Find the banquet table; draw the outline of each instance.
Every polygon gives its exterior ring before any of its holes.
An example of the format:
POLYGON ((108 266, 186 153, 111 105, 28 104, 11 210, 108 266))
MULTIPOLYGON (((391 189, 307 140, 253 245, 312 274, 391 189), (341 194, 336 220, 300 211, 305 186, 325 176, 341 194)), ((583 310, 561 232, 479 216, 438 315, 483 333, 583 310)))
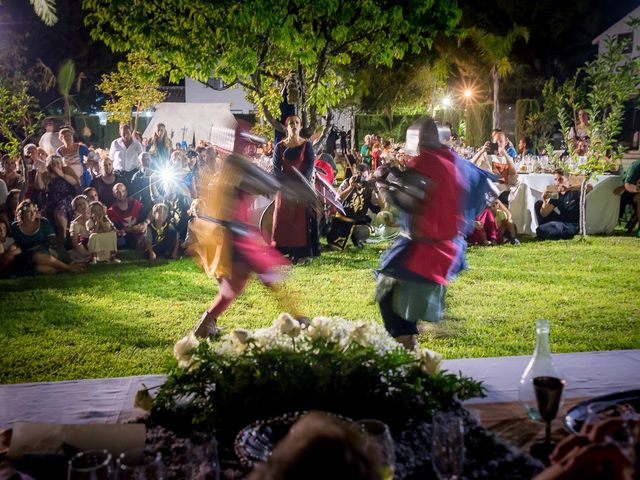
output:
MULTIPOLYGON (((130 377, 0 385, 0 429, 7 429, 18 421, 74 424, 93 423, 120 423, 134 420, 143 416, 145 412, 134 407, 135 394, 140 388, 159 386, 164 382, 165 375, 143 375, 130 377)), ((543 434, 543 424, 526 420, 523 407, 518 403, 518 386, 520 376, 529 360, 529 356, 444 360, 443 368, 454 373, 460 372, 484 383, 488 393, 485 398, 475 398, 464 402, 465 407, 478 416, 484 426, 494 431, 516 446, 524 447, 543 434)), ((615 351, 554 354, 554 359, 559 370, 567 380, 564 410, 583 399, 616 392, 640 388, 640 350, 615 351)), ((564 434, 560 421, 553 423, 556 436, 564 434)))
MULTIPOLYGON (((607 234, 612 232, 618 222, 618 217, 620 201, 620 196, 613 193, 614 189, 623 184, 623 177, 619 175, 601 175, 593 178, 590 182, 593 186, 593 190, 586 195, 586 222, 588 234, 607 234)), ((532 173, 528 174, 520 173, 518 177, 518 184, 511 192, 509 196, 509 209, 512 213, 513 221, 519 234, 528 235, 535 235, 538 225, 535 214, 535 202, 541 200, 542 194, 548 186, 553 184, 554 174, 544 173, 532 173)))

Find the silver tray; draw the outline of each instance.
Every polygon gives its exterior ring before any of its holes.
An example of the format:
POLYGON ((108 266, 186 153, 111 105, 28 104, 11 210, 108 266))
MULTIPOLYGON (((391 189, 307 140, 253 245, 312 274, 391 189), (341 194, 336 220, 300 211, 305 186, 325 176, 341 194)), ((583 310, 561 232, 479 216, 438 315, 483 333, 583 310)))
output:
POLYGON ((593 398, 582 402, 574 406, 567 412, 564 418, 564 425, 571 433, 578 434, 583 424, 587 417, 587 409, 590 404, 597 402, 611 402, 612 405, 630 404, 640 414, 640 390, 630 390, 628 391, 620 392, 593 398))

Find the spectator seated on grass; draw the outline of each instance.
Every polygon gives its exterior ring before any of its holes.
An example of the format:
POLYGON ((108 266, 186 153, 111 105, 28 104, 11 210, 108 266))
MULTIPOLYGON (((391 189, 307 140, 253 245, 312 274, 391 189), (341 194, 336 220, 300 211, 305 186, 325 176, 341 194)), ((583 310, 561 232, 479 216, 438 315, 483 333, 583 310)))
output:
POLYGON ((0 204, 0 221, 4 221, 7 225, 11 225, 15 220, 17 207, 20 202, 20 198, 21 192, 19 189, 13 189, 8 192, 5 203, 4 205, 0 204))
POLYGON ((76 196, 76 192, 80 184, 72 169, 63 165, 62 157, 55 155, 47 157, 46 171, 43 173, 37 172, 35 177, 36 187, 45 191, 45 216, 54 223, 60 244, 64 246, 67 236, 69 223, 73 218, 73 214, 71 206, 71 200, 76 196))
POLYGON ((142 152, 139 156, 141 167, 132 177, 130 188, 131 197, 140 201, 144 207, 143 211, 146 218, 150 212, 154 204, 151 194, 151 187, 150 185, 153 173, 150 167, 151 157, 148 152, 142 152))
POLYGON ((8 190, 16 189, 20 189, 23 183, 23 179, 17 172, 16 164, 16 160, 7 154, 2 157, 2 172, 0 172, 0 177, 5 183, 8 190))
POLYGON ((160 203, 155 205, 152 210, 152 219, 147 228, 147 234, 148 240, 151 244, 155 255, 159 257, 177 259, 179 245, 177 233, 175 229, 168 220, 169 210, 166 204, 160 203))
POLYGON ((9 236, 9 226, 4 222, 0 221, 0 275, 8 271, 12 266, 17 257, 21 254, 21 249, 15 244, 15 240, 9 236))
POLYGON ((117 256, 117 235, 116 228, 107 215, 107 209, 105 205, 98 201, 94 201, 89 204, 89 217, 86 223, 86 228, 89 233, 88 245, 87 246, 91 256, 91 263, 95 264, 100 261, 109 261, 115 263, 121 263, 117 256))
POLYGON ((51 274, 61 272, 72 272, 76 273, 84 271, 84 266, 80 264, 67 264, 56 257, 52 249, 56 242, 56 235, 51 225, 47 219, 39 217, 37 205, 28 200, 24 200, 19 204, 16 214, 16 219, 11 228, 12 236, 21 250, 19 261, 22 266, 39 273, 51 274))
POLYGON ((194 199, 188 211, 189 219, 187 229, 186 237, 181 245, 181 247, 184 251, 186 255, 198 258, 198 254, 193 248, 198 240, 197 235, 194 230, 193 227, 197 218, 205 212, 205 202, 201 199, 194 199))
POLYGON ((115 203, 116 199, 113 192, 114 185, 118 183, 124 183, 124 180, 122 176, 115 173, 114 170, 113 161, 108 157, 105 156, 100 159, 100 169, 101 175, 93 179, 90 186, 97 191, 99 201, 109 207, 115 203))
MULTIPOLYGON (((628 232, 631 233, 634 227, 638 221, 640 209, 640 160, 635 160, 630 166, 626 172, 624 181, 624 185, 617 188, 614 193, 621 196, 620 203, 620 219, 624 216, 627 207, 630 206, 633 208, 633 214, 626 226, 628 232)), ((640 237, 640 226, 635 234, 640 237)))
POLYGON ((119 183, 113 186, 116 201, 108 210, 108 216, 115 226, 117 230, 118 238, 117 244, 119 248, 127 248, 146 251, 149 261, 155 261, 155 254, 149 241, 147 235, 147 227, 148 223, 143 214, 143 206, 141 202, 135 199, 129 198, 127 188, 123 183, 119 183))
POLYGON ((535 209, 538 225, 535 236, 540 240, 547 240, 570 239, 578 233, 579 229, 580 203, 580 193, 579 188, 570 188, 569 182, 562 169, 555 169, 554 174, 554 185, 547 188, 542 195, 542 200, 536 202, 535 209))
POLYGON ((164 202, 169 209, 168 216, 168 221, 174 228, 178 235, 179 242, 182 242, 186 237, 189 218, 189 212, 192 201, 190 197, 182 193, 183 191, 179 184, 170 183, 166 187, 164 198, 164 202))
POLYGON ((511 218, 511 214, 506 206, 494 196, 487 208, 476 217, 475 224, 475 230, 467 239, 468 245, 496 245, 503 244, 508 242, 515 245, 521 244, 516 237, 516 230, 511 218))
POLYGON ((346 216, 339 213, 333 218, 327 237, 327 241, 331 247, 343 250, 350 239, 357 248, 362 248, 370 233, 369 225, 372 219, 368 216, 370 210, 375 213, 380 211, 379 205, 380 201, 374 181, 370 178, 368 165, 362 163, 357 166, 357 174, 342 182, 338 190, 340 200, 345 208, 346 216))
POLYGON ((99 201, 99 198, 97 190, 93 187, 86 187, 82 192, 82 194, 86 197, 88 202, 91 203, 97 201, 99 201))
POLYGON ((74 214, 74 219, 70 225, 69 237, 72 248, 69 253, 71 260, 75 263, 88 263, 92 257, 88 249, 88 243, 90 234, 86 227, 86 223, 89 218, 89 204, 85 195, 78 195, 71 202, 74 214))

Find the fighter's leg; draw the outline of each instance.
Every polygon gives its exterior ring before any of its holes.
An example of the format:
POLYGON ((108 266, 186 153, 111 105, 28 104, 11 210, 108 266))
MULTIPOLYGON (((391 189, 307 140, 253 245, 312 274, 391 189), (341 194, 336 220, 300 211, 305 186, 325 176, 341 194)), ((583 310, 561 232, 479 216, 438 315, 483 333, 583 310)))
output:
POLYGON ((243 265, 235 262, 232 268, 232 274, 230 278, 221 278, 219 281, 219 289, 218 293, 209 307, 204 313, 194 329, 195 336, 200 337, 204 337, 218 333, 217 320, 244 289, 248 280, 250 271, 243 265))

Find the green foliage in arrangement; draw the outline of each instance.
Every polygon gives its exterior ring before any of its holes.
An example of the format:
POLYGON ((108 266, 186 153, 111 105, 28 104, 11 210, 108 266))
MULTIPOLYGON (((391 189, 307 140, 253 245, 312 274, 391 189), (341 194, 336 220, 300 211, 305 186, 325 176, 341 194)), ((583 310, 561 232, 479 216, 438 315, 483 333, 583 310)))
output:
POLYGON ((465 111, 465 121, 466 131, 465 144, 475 147, 479 147, 485 143, 490 137, 492 126, 492 116, 493 104, 489 102, 482 103, 470 104, 465 111))
POLYGON ((392 340, 382 326, 372 322, 350 322, 344 319, 320 317, 313 320, 307 329, 301 331, 299 323, 283 313, 270 327, 252 332, 242 329, 211 342, 199 342, 190 335, 176 344, 174 352, 179 361, 160 390, 154 404, 155 417, 184 415, 219 432, 234 434, 242 427, 256 420, 299 410, 324 410, 355 418, 378 418, 391 423, 405 419, 408 412, 427 419, 433 410, 441 411, 454 408, 459 400, 484 395, 481 385, 469 378, 439 370, 440 356, 429 350, 409 352, 392 340))

